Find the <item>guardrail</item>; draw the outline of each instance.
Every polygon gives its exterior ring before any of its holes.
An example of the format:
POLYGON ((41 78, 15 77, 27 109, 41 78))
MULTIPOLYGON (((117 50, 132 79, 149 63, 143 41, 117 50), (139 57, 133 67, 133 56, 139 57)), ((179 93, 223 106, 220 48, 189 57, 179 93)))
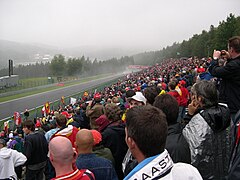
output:
MULTIPOLYGON (((80 92, 76 94, 73 94, 64 98, 65 104, 70 104, 70 98, 76 98, 78 101, 85 91, 92 92, 96 91, 94 90, 101 91, 105 88, 103 87, 109 86, 116 82, 119 78, 119 77, 115 79, 108 82, 104 83, 100 85, 97 85, 85 90, 80 92)), ((29 111, 29 115, 28 119, 32 119, 43 116, 41 111, 44 105, 42 105, 28 110, 29 111)), ((14 117, 12 116, 5 118, 1 120, 0 121, 0 131, 4 129, 4 122, 8 121, 9 129, 12 130, 16 128, 16 126, 14 122, 14 117)), ((57 109, 61 104, 61 97, 58 98, 60 99, 52 102, 49 102, 51 110, 52 109, 57 109)), ((26 119, 25 118, 23 114, 25 112, 21 112, 20 115, 22 120, 26 119)))

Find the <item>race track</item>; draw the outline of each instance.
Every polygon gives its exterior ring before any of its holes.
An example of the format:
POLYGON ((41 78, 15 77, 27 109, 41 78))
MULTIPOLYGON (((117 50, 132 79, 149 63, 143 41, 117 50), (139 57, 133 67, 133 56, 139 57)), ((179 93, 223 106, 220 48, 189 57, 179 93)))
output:
POLYGON ((56 100, 58 100, 63 96, 67 97, 93 87, 97 85, 100 85, 107 82, 118 78, 119 77, 123 76, 122 74, 120 75, 114 75, 99 79, 93 80, 79 84, 66 87, 56 90, 41 93, 17 99, 5 102, 0 103, 0 120, 1 120, 8 117, 13 116, 13 115, 15 111, 20 112, 24 112, 26 108, 27 109, 31 109, 34 108, 38 106, 44 105, 47 101, 52 102, 56 100))

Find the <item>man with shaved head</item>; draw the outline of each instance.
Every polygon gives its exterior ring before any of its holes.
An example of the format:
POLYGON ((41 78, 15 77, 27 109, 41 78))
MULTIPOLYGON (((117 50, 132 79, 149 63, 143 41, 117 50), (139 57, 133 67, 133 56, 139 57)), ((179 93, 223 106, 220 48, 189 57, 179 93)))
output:
POLYGON ((94 173, 96 180, 118 180, 117 175, 113 167, 111 162, 109 160, 99 157, 96 156, 92 151, 93 146, 94 142, 93 136, 91 130, 83 129, 77 133, 75 146, 76 146, 78 153, 78 157, 76 162, 76 166, 80 169, 88 169, 92 171, 94 173))
POLYGON ((80 170, 78 169, 74 170, 73 167, 74 162, 75 164, 76 157, 76 153, 72 147, 72 145, 69 139, 65 137, 59 136, 52 139, 49 144, 49 148, 50 160, 55 169, 56 173, 56 177, 52 179, 56 180, 60 179, 62 180, 66 179, 71 180, 90 180, 94 179, 94 175, 88 170, 80 170))

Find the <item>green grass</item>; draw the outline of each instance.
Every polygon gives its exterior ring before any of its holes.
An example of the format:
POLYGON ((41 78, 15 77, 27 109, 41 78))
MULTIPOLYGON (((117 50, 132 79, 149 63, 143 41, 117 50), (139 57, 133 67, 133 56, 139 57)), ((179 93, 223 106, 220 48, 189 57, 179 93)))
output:
MULTIPOLYGON (((35 117, 39 117, 41 116, 41 112, 42 106, 38 107, 36 107, 28 112, 30 113, 29 119, 33 119, 35 117)), ((92 90, 98 89, 98 91, 102 91, 105 86, 109 86, 116 82, 116 78, 115 80, 110 81, 89 89, 85 89, 88 91, 94 91, 92 90)), ((110 75, 111 74, 105 74, 103 75, 95 76, 87 78, 82 79, 80 82, 82 82, 88 81, 92 79, 95 79, 110 75)), ((4 122, 8 120, 13 120, 13 119, 12 115, 11 117, 8 117, 3 120, 0 120, 0 131, 4 128, 3 126, 4 122)), ((58 100, 56 101, 51 103, 50 106, 50 107, 54 107, 53 109, 57 108, 61 103, 60 104, 60 100, 58 100)), ((71 96, 72 97, 76 98, 82 96, 83 92, 80 92, 76 94, 71 96)), ((69 97, 65 97, 65 101, 67 105, 68 104, 70 97, 69 95, 69 97)), ((68 86, 73 85, 73 82, 69 82, 71 83, 68 83, 68 86)), ((11 121, 11 127, 13 127, 14 126, 13 121, 11 121)), ((22 120, 24 119, 22 115, 22 120)), ((62 87, 58 87, 56 88, 60 88, 62 87)), ((37 93, 33 93, 31 94, 35 94, 37 93)), ((43 92, 43 90, 40 91, 43 92)), ((78 83, 75 84, 78 84, 79 82, 78 83)), ((66 85, 65 86, 66 88, 66 85)))
POLYGON ((34 87, 41 86, 49 84, 48 81, 47 77, 41 77, 39 78, 33 78, 19 79, 19 85, 15 87, 12 87, 4 89, 0 89, 0 93, 4 93, 7 92, 20 90, 34 87))
MULTIPOLYGON (((35 90, 30 91, 23 93, 13 95, 4 97, 0 97, 0 102, 4 102, 15 99, 32 95, 40 93, 49 91, 63 88, 69 86, 85 82, 90 81, 88 80, 98 79, 110 75, 108 74, 102 74, 104 75, 93 76, 81 79, 78 81, 72 81, 64 82, 64 86, 56 86, 54 85, 50 87, 46 87, 35 90)), ((25 82, 32 82, 32 80, 37 79, 35 78, 31 78, 33 79, 26 79, 25 82)), ((37 78, 39 80, 43 80, 43 78, 37 78)), ((25 89, 27 89, 26 87, 25 89)))

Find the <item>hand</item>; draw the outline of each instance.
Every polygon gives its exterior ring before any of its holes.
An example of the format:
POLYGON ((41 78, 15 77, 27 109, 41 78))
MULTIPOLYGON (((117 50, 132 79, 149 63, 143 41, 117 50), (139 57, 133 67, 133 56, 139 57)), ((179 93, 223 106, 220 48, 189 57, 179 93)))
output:
POLYGON ((194 98, 188 106, 188 114, 193 115, 194 115, 197 110, 199 106, 199 102, 198 104, 197 102, 194 98))
POLYGON ((219 58, 221 55, 221 51, 215 50, 214 49, 213 55, 213 59, 219 59, 219 58))
POLYGON ((229 55, 228 51, 224 50, 221 50, 221 57, 224 59, 229 59, 230 57, 230 53, 229 55))

